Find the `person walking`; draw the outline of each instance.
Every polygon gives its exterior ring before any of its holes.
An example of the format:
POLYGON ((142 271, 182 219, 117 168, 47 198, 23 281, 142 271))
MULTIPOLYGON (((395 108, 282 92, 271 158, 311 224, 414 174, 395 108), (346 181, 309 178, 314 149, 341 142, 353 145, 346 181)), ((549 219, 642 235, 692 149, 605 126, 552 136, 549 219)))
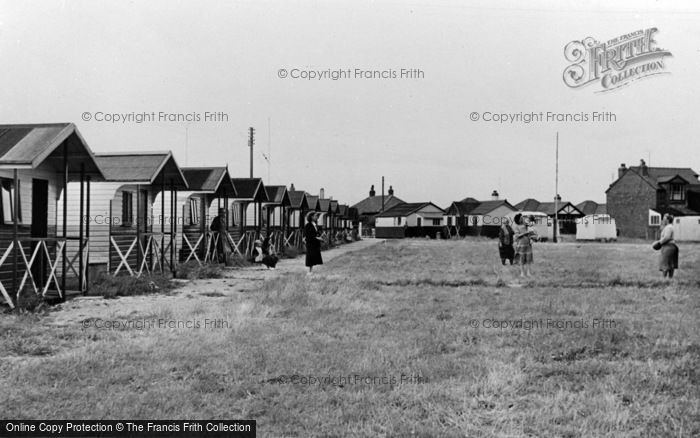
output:
POLYGON ((662 272, 664 278, 672 279, 674 275, 674 270, 678 269, 679 249, 674 240, 674 230, 672 225, 674 218, 672 215, 667 213, 663 216, 662 223, 663 228, 661 232, 660 239, 654 242, 653 247, 656 249, 660 249, 659 264, 659 268, 662 272))
POLYGON ((534 233, 524 221, 522 214, 519 213, 514 216, 515 230, 514 228, 515 248, 515 260, 520 266, 520 277, 531 276, 530 266, 534 261, 532 248, 531 237, 534 233))
POLYGON ((509 218, 505 217, 502 220, 502 224, 499 230, 499 254, 503 265, 505 266, 507 259, 513 266, 514 254, 513 241, 514 231, 509 222, 509 218))
POLYGON ((309 212, 306 217, 307 222, 304 228, 304 232, 306 243, 306 265, 308 269, 307 275, 311 275, 313 266, 323 264, 321 253, 321 244, 322 238, 317 225, 318 215, 314 212, 309 212))

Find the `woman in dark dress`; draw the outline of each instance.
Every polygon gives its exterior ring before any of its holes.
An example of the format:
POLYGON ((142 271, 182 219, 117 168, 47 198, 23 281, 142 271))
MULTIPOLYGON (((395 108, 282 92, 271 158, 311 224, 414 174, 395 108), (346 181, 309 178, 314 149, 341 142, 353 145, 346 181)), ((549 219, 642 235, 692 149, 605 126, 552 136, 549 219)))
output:
POLYGON ((500 228, 499 233, 499 254, 503 265, 506 265, 506 260, 510 261, 510 265, 513 265, 513 262, 515 253, 513 243, 514 229, 510 226, 508 218, 503 218, 503 222, 500 228))
POLYGON ((321 243, 322 239, 319 232, 316 221, 318 217, 315 212, 309 212, 306 217, 307 222, 304 228, 304 232, 306 243, 306 265, 308 268, 308 276, 312 273, 313 266, 323 264, 321 253, 321 243))

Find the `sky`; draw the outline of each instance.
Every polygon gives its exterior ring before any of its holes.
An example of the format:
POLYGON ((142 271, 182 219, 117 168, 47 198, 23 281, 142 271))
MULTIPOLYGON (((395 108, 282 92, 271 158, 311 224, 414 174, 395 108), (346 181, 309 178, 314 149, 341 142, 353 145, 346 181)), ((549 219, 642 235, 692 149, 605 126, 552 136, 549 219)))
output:
POLYGON ((172 150, 180 166, 227 166, 234 177, 249 176, 248 128, 255 127, 254 173, 267 184, 290 185, 316 195, 324 187, 326 195, 350 205, 366 197, 372 183, 380 193, 382 176, 406 202, 431 201, 442 207, 466 197, 489 199, 493 189, 514 204, 528 197, 550 202, 555 194, 557 132, 559 140, 559 192, 563 199, 576 203, 589 199, 602 202, 620 164, 637 165, 642 158, 651 166, 691 167, 700 172, 700 149, 697 138, 700 113, 700 3, 689 1, 527 1, 230 1, 0 1, 0 45, 3 85, 0 89, 0 123, 74 122, 93 152, 172 150), (563 52, 568 43, 590 37, 602 42, 647 28, 656 28, 655 45, 672 53, 663 58, 664 72, 604 93, 599 83, 573 89, 564 84, 563 73, 570 63, 563 52), (615 114, 611 121, 495 122, 491 114, 541 113, 585 116, 595 112, 615 114), (350 70, 346 76, 333 81, 329 76, 350 70))

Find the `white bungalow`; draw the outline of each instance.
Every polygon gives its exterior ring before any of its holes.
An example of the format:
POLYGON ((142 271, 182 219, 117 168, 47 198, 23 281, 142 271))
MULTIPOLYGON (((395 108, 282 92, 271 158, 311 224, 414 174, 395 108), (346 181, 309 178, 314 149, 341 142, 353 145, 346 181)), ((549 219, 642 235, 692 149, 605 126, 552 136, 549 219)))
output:
POLYGON ((425 236, 436 237, 437 233, 442 231, 444 210, 431 202, 424 202, 420 203, 405 203, 399 204, 375 216, 375 220, 376 238, 382 238, 425 237, 425 236))

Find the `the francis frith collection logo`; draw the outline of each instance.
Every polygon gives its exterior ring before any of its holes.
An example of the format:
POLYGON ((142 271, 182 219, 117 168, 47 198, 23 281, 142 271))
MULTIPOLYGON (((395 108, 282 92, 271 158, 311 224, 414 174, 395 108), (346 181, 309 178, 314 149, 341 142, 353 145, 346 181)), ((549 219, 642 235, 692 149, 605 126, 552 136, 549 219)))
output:
POLYGON ((644 30, 638 30, 609 40, 605 42, 600 42, 591 37, 578 41, 573 41, 565 46, 564 53, 567 61, 572 63, 564 70, 563 77, 564 83, 571 88, 578 88, 592 84, 598 84, 602 88, 596 92, 611 91, 625 86, 636 80, 659 74, 668 74, 664 58, 672 56, 669 51, 658 47, 654 37, 657 32, 657 28, 649 28, 644 30))

